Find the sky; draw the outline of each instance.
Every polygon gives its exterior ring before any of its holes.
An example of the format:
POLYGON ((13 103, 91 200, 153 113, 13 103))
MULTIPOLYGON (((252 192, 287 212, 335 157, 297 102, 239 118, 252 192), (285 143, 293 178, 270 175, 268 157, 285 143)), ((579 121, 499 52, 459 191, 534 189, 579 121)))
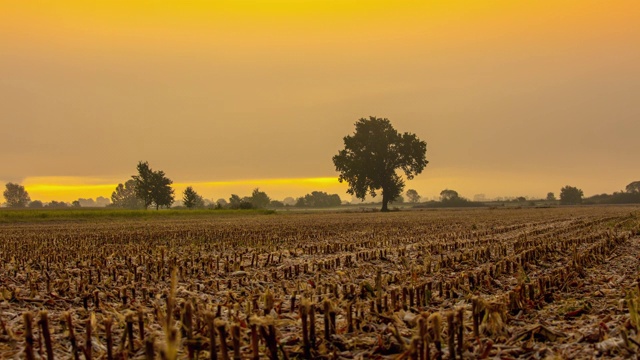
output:
POLYGON ((357 119, 370 116, 387 117, 399 132, 412 132, 427 143, 428 167, 406 186, 431 199, 448 187, 471 199, 474 195, 543 197, 567 185, 580 187, 586 196, 617 191, 640 178, 637 156, 640 152, 640 3, 636 0, 535 0, 507 1, 445 0, 424 1, 330 0, 134 1, 0 0, 0 181, 23 183, 33 199, 71 201, 81 197, 109 196, 117 184, 133 176, 138 161, 147 161, 174 181, 177 195, 189 184, 207 199, 228 198, 232 192, 244 196, 257 186, 273 198, 298 197, 316 189, 339 194, 347 201, 346 186, 339 183, 331 158, 343 147, 342 138, 352 133, 357 119))

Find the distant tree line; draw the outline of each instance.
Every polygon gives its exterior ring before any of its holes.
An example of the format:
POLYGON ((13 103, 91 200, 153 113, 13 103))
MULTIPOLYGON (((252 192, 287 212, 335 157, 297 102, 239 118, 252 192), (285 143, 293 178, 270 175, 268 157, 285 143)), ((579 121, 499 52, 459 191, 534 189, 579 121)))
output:
POLYGON ((338 194, 329 194, 325 192, 319 191, 314 191, 309 194, 307 194, 303 197, 299 197, 296 202, 295 206, 302 208, 319 208, 336 207, 341 205, 342 201, 338 194))
POLYGON ((85 199, 81 198, 70 203, 53 200, 48 202, 44 202, 40 200, 31 200, 30 196, 23 185, 10 182, 5 184, 5 190, 2 192, 5 199, 5 206, 9 208, 30 208, 34 209, 49 208, 64 208, 86 206, 106 206, 109 202, 109 200, 103 197, 99 197, 95 200, 91 199, 85 199))
MULTIPOLYGON (((175 200, 174 191, 172 187, 173 181, 167 177, 162 170, 154 171, 147 162, 140 161, 137 165, 137 173, 125 182, 117 185, 111 196, 111 202, 109 206, 129 209, 170 208, 175 200)), ((241 197, 233 193, 228 200, 220 199, 214 203, 206 201, 191 185, 183 191, 182 203, 185 208, 192 209, 212 208, 217 209, 258 209, 291 207, 304 208, 320 208, 337 207, 342 204, 340 196, 320 191, 314 191, 296 199, 290 197, 280 201, 271 199, 265 192, 256 187, 250 196, 241 197)), ((585 199, 583 191, 576 187, 567 185, 560 190, 559 205, 592 204, 621 204, 640 203, 640 181, 635 181, 628 184, 624 191, 595 195, 585 199)), ((52 201, 45 203, 39 200, 32 200, 23 185, 10 182, 5 185, 4 195, 6 206, 12 208, 57 208, 105 206, 110 200, 99 196, 96 200, 80 198, 70 204, 60 201, 52 201)), ((445 189, 440 192, 440 201, 431 201, 419 203, 421 197, 415 189, 408 189, 405 195, 408 201, 416 207, 470 207, 485 206, 484 202, 471 201, 459 195, 457 191, 450 189, 445 189)), ((394 199, 386 199, 387 203, 403 203, 406 199, 394 190, 394 199)), ((557 201, 555 194, 549 191, 546 197, 547 203, 557 201)), ((516 202, 527 202, 526 197, 517 197, 516 202)), ((536 201, 529 201, 534 206, 536 201)), ((387 125, 383 120, 382 125, 387 125)))
POLYGON ((414 207, 436 208, 459 207, 481 207, 486 205, 481 202, 475 202, 460 196, 458 192, 454 190, 450 189, 445 189, 440 192, 440 201, 431 201, 419 204, 414 207))
POLYGON ((615 192, 612 194, 601 194, 592 196, 584 199, 583 204, 625 204, 640 203, 640 181, 634 181, 626 186, 624 191, 615 192))
MULTIPOLYGON (((163 171, 154 171, 147 162, 140 161, 137 166, 138 174, 133 176, 124 183, 118 184, 111 197, 111 207, 134 209, 146 209, 151 206, 157 209, 171 207, 174 202, 174 192, 171 186, 172 182, 163 171)), ((317 208, 315 207, 333 207, 342 205, 339 195, 318 191, 313 192, 297 199, 288 198, 283 201, 272 200, 266 193, 258 188, 254 189, 250 196, 241 197, 237 194, 232 194, 228 199, 220 199, 213 203, 207 204, 207 201, 191 186, 187 186, 182 195, 182 206, 188 209, 202 209, 206 208, 217 209, 232 209, 236 210, 253 209, 280 208, 288 206, 317 208)))

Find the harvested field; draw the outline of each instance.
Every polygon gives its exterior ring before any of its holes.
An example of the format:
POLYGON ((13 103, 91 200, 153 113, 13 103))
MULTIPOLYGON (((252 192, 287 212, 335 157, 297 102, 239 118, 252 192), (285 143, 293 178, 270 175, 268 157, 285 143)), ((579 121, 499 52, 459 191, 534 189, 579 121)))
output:
POLYGON ((334 358, 344 359, 537 358, 549 357, 587 359, 599 356, 626 358, 636 356, 640 350, 639 321, 640 211, 639 207, 572 207, 539 209, 405 211, 393 213, 328 213, 176 218, 0 223, 0 358, 172 359, 176 358, 241 359, 334 358))

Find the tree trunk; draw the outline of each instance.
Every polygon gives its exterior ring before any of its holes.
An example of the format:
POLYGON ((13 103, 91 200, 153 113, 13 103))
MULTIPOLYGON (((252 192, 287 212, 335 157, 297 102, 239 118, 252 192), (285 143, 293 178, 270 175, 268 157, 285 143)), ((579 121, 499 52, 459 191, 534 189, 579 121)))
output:
POLYGON ((382 207, 381 212, 387 212, 389 211, 388 206, 389 199, 387 195, 386 196, 383 190, 382 199, 382 207))

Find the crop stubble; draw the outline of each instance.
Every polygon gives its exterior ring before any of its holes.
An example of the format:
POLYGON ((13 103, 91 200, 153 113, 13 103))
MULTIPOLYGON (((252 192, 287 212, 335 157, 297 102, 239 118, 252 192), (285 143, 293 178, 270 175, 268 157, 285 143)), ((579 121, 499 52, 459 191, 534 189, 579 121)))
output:
POLYGON ((169 358, 249 359, 268 358, 398 358, 423 359, 454 358, 524 358, 556 355, 569 358, 590 358, 596 355, 628 357, 638 352, 638 264, 640 224, 637 207, 576 207, 543 209, 406 211, 388 214, 370 213, 300 214, 219 218, 194 218, 75 222, 0 224, 0 358, 169 358))

